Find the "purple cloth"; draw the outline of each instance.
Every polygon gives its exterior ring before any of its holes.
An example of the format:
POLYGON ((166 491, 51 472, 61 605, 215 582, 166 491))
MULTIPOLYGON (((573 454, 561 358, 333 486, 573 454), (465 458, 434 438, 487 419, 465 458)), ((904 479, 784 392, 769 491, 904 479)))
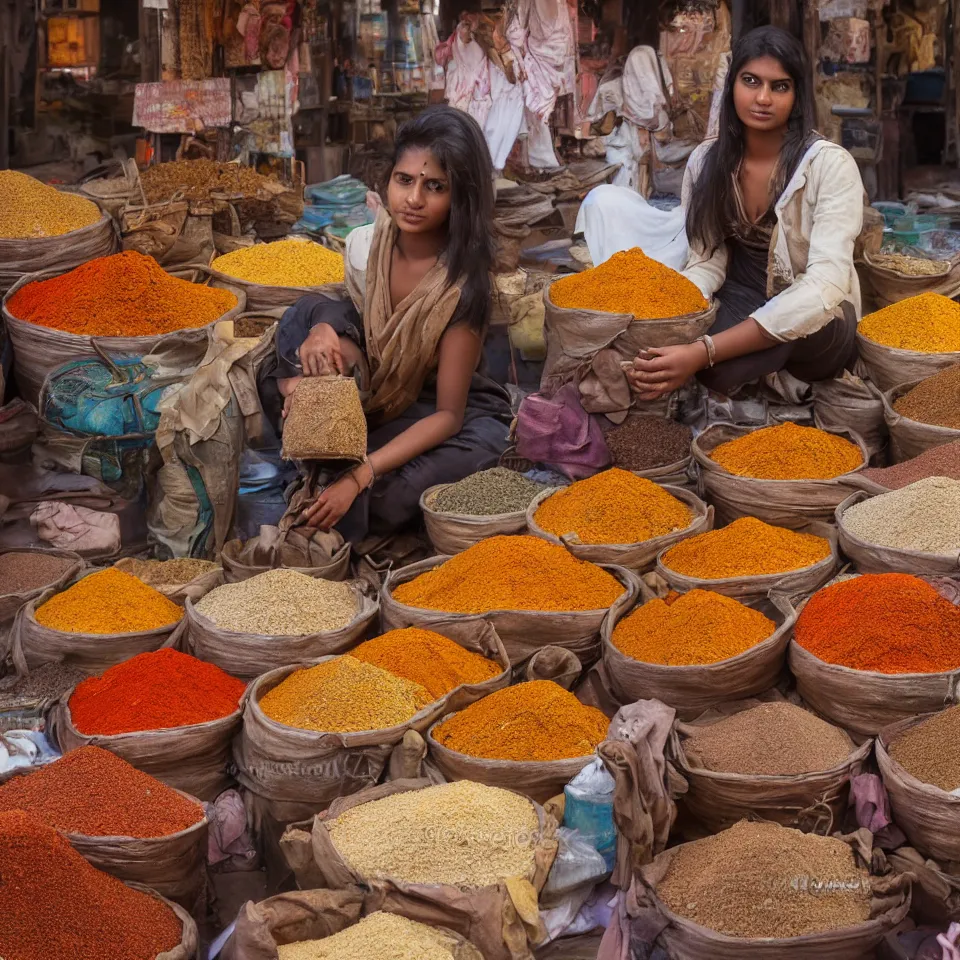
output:
POLYGON ((874 835, 876 844, 882 849, 893 850, 906 843, 906 837, 893 822, 890 810, 889 798, 880 777, 872 774, 863 774, 852 779, 851 784, 851 800, 855 807, 858 826, 868 828, 874 835))

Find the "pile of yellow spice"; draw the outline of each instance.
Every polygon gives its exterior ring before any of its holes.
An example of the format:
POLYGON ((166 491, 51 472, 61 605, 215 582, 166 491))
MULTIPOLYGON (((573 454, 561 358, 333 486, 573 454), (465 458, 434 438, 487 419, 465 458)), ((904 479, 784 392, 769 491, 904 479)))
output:
POLYGON ((212 264, 213 269, 236 279, 267 286, 311 287, 344 282, 345 271, 343 256, 312 241, 293 239, 285 239, 270 243, 258 244, 231 252, 215 259, 212 264))
POLYGON ((924 353, 960 352, 960 304, 945 296, 930 291, 898 302, 864 317, 858 327, 858 332, 867 339, 889 347, 924 353))
POLYGON ((102 216, 96 204, 78 195, 60 191, 20 172, 5 170, 0 172, 0 239, 23 239, 59 236, 95 224, 102 216))

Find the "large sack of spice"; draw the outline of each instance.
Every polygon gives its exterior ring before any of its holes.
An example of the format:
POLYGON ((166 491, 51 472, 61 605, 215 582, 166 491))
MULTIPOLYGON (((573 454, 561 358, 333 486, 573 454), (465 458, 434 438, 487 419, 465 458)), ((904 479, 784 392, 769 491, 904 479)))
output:
POLYGON ((462 935, 437 923, 432 908, 398 892, 366 891, 358 887, 341 890, 310 890, 282 893, 257 903, 248 901, 240 911, 235 926, 220 955, 225 960, 276 960, 278 947, 310 940, 322 940, 363 924, 365 936, 373 937, 366 948, 374 951, 396 949, 403 943, 415 949, 428 949, 426 940, 415 943, 415 938, 432 936, 426 930, 411 927, 393 918, 401 918, 428 926, 454 960, 485 960, 479 951, 462 935))
MULTIPOLYGON (((928 552, 912 549, 895 547, 869 541, 854 531, 844 519, 848 511, 859 504, 876 499, 876 495, 870 492, 862 491, 847 498, 836 508, 836 519, 840 550, 853 562, 860 573, 909 573, 926 576, 960 576, 960 546, 948 554, 928 552)), ((906 499, 902 492, 894 491, 901 495, 897 497, 905 509, 906 499)), ((909 516, 902 519, 913 524, 909 516)), ((917 530, 916 535, 921 536, 923 531, 917 530)), ((897 509, 891 504, 891 511, 897 509)), ((918 516, 915 509, 912 516, 918 516)))
MULTIPOLYGON (((381 591, 381 621, 384 629, 414 626, 430 628, 439 621, 469 617, 479 613, 494 626, 514 667, 521 665, 542 647, 549 645, 568 649, 586 664, 598 657, 600 628, 610 606, 617 601, 632 603, 639 589, 637 577, 625 568, 611 565, 601 568, 578 561, 564 550, 535 537, 497 537, 482 541, 455 557, 434 557, 388 572, 381 591), (555 576, 562 570, 562 578, 552 584, 541 579, 541 587, 552 595, 562 587, 567 591, 579 589, 589 572, 593 591, 589 595, 597 605, 594 609, 568 610, 550 610, 546 599, 535 601, 528 593, 526 609, 482 609, 483 604, 475 604, 471 613, 458 614, 435 608, 420 607, 400 601, 394 596, 398 588, 453 561, 445 576, 466 578, 457 580, 468 589, 485 584, 495 587, 496 572, 505 572, 504 561, 499 549, 516 551, 515 561, 530 580, 551 576, 542 565, 545 561, 557 564, 555 576), (601 570, 610 576, 598 583, 601 570), (551 547, 546 552, 536 544, 551 547)), ((527 588, 518 582, 521 592, 527 588)))
POLYGON ((532 948, 544 935, 538 911, 538 896, 546 881, 557 852, 556 822, 541 806, 510 792, 467 782, 434 786, 423 780, 400 780, 335 800, 327 810, 305 823, 291 825, 282 839, 282 849, 302 888, 348 889, 361 885, 389 905, 394 897, 412 898, 431 911, 433 922, 459 932, 478 948, 486 960, 532 960, 532 948), (357 860, 357 853, 365 860, 372 854, 373 870, 357 860))
POLYGON ((849 731, 862 736, 874 736, 885 727, 917 715, 930 713, 957 702, 960 689, 960 651, 955 643, 960 615, 950 601, 922 579, 901 574, 866 574, 825 587, 800 608, 795 633, 788 652, 788 663, 801 698, 822 716, 849 731), (803 645, 811 645, 825 656, 869 665, 876 669, 858 669, 822 658, 803 645))
POLYGON ((960 351, 928 353, 888 346, 870 339, 858 331, 856 339, 860 359, 870 379, 879 390, 886 392, 901 384, 909 382, 914 383, 933 375, 946 368, 960 362, 960 351))
POLYGON ((882 466, 888 441, 888 434, 883 414, 883 404, 879 392, 872 384, 845 370, 839 378, 813 383, 812 389, 814 421, 817 427, 827 432, 841 435, 846 432, 860 437, 869 455, 871 464, 882 466))
POLYGON ((236 584, 227 584, 214 590, 219 596, 200 599, 199 605, 187 599, 183 649, 197 658, 215 664, 229 674, 244 680, 251 680, 277 667, 345 652, 366 634, 379 609, 377 599, 368 595, 359 583, 330 583, 287 570, 275 570, 236 584), (314 584, 319 594, 316 603, 351 604, 354 613, 336 613, 338 619, 350 618, 341 626, 299 633, 296 610, 304 610, 306 592, 314 584), (213 601, 219 616, 232 617, 238 628, 241 622, 278 624, 288 620, 290 633, 271 633, 222 627, 202 610, 213 601), (297 582, 303 577, 305 584, 297 582))
POLYGON ((942 268, 939 273, 918 275, 906 272, 889 263, 885 263, 882 255, 878 258, 866 251, 857 265, 857 271, 864 286, 863 294, 866 301, 872 301, 872 309, 877 310, 917 295, 932 292, 952 299, 960 293, 960 255, 948 261, 941 261, 942 268))
MULTIPOLYGON (((960 796, 956 795, 956 786, 942 780, 939 785, 919 779, 898 762, 897 756, 917 770, 937 767, 937 756, 943 757, 943 767, 949 766, 948 757, 954 754, 957 709, 953 707, 940 713, 908 718, 883 729, 876 741, 876 756, 896 825, 901 828, 913 847, 942 864, 953 875, 960 860, 960 796), (930 724, 923 732, 917 728, 930 724)), ((946 775, 946 770, 931 769, 930 779, 946 775)))
MULTIPOLYGON (((960 430, 927 423, 908 418, 897 411, 894 405, 902 397, 921 384, 923 379, 909 382, 903 382, 883 394, 883 403, 884 417, 890 436, 891 463, 900 463, 914 458, 929 449, 947 443, 960 440, 960 430)), ((959 354, 956 362, 960 363, 959 354)))
MULTIPOLYGON (((282 824, 310 815, 340 797, 377 784, 394 750, 401 745, 408 730, 423 733, 441 714, 464 707, 509 683, 509 661, 495 627, 479 616, 460 621, 448 620, 430 624, 431 629, 473 652, 496 662, 503 668, 497 676, 476 684, 463 685, 421 708, 406 721, 384 729, 339 733, 300 728, 270 719, 260 705, 264 697, 300 669, 336 660, 330 656, 272 670, 253 683, 245 696, 243 730, 233 747, 238 781, 258 798, 258 813, 282 824)), ((371 703, 373 713, 379 704, 371 703)))
MULTIPOLYGON (((746 601, 765 598, 773 591, 793 600, 808 596, 831 579, 838 567, 838 542, 836 529, 832 524, 813 522, 801 534, 818 537, 829 545, 829 554, 824 558, 797 568, 774 573, 739 572, 735 575, 710 577, 681 573, 669 565, 677 559, 670 557, 671 549, 663 550, 657 560, 656 572, 672 589, 682 593, 695 589, 709 590, 746 601)), ((767 537, 775 537, 777 549, 784 547, 785 540, 793 541, 794 531, 767 525, 755 518, 744 517, 721 529, 710 532, 704 536, 716 538, 717 549, 709 551, 710 562, 723 562, 717 567, 709 567, 717 572, 729 564, 732 569, 740 571, 748 546, 753 558, 758 550, 762 555, 768 548, 767 537)), ((797 545, 797 550, 813 549, 808 540, 797 545)), ((679 547, 685 548, 696 540, 682 541, 679 547)))
MULTIPOLYGON (((830 479, 762 479, 755 476, 736 475, 713 459, 714 452, 723 444, 762 432, 769 449, 763 462, 757 462, 758 471, 767 472, 766 458, 793 460, 786 448, 796 436, 798 444, 835 443, 834 435, 789 423, 758 428, 719 424, 710 427, 693 440, 692 454, 700 469, 700 482, 704 497, 716 508, 718 523, 728 523, 739 517, 752 516, 776 526, 802 530, 813 521, 832 522, 837 505, 861 487, 856 486, 857 473, 869 464, 870 453, 863 440, 844 429, 839 438, 855 445, 857 451, 844 444, 837 455, 836 466, 842 473, 830 479), (839 457, 847 454, 847 466, 839 457), (859 463, 853 462, 859 450, 859 463)), ((833 465, 832 454, 825 449, 823 455, 833 465)), ((789 470, 789 463, 781 462, 781 468, 789 470)), ((750 456, 744 451, 744 461, 750 456)))
POLYGON ((827 838, 803 834, 777 825, 742 822, 722 834, 669 849, 639 869, 623 926, 613 921, 601 946, 599 957, 624 960, 631 956, 629 942, 621 942, 624 926, 641 943, 660 947, 676 960, 868 960, 887 932, 905 919, 910 909, 910 876, 892 872, 879 850, 872 850, 872 837, 866 829, 850 836, 827 838), (708 923, 744 933, 738 936, 716 932, 708 923), (823 895, 822 886, 827 885, 831 895, 823 895), (697 921, 681 914, 695 914, 697 921))
POLYGON ((349 573, 350 547, 336 531, 324 532, 317 530, 292 529, 285 531, 278 527, 264 525, 260 527, 259 535, 246 541, 230 540, 224 545, 221 556, 226 582, 233 583, 250 578, 271 569, 281 568, 292 569, 309 576, 334 581, 344 580, 349 573))
MULTIPOLYGON (((688 508, 690 515, 689 524, 684 527, 641 542, 620 544, 608 543, 583 543, 575 532, 558 536, 543 529, 537 522, 537 512, 544 502, 559 491, 573 491, 575 486, 567 488, 551 488, 538 495, 530 505, 526 513, 527 529, 534 535, 563 546, 579 559, 596 564, 615 564, 637 573, 644 573, 652 569, 659 554, 681 540, 706 532, 713 528, 713 507, 709 506, 693 493, 680 487, 661 486, 662 490, 688 508)), ((617 505, 626 512, 635 509, 628 501, 617 505)), ((590 479, 581 483, 590 484, 590 479)))
MULTIPOLYGON (((617 628, 637 610, 651 602, 661 606, 665 603, 650 596, 643 597, 637 607, 619 602, 613 606, 602 627, 603 659, 612 693, 622 704, 644 699, 657 699, 675 709, 681 719, 692 719, 715 705, 747 698, 775 686, 783 670, 796 616, 793 606, 784 596, 773 592, 768 598, 749 600, 749 606, 772 621, 774 631, 742 652, 718 661, 684 665, 644 662, 625 653, 618 645, 631 642, 622 634, 630 624, 617 628)), ((709 658, 711 646, 717 640, 710 628, 710 620, 705 618, 702 639, 703 653, 709 658)), ((663 659, 675 659, 683 654, 673 646, 668 632, 663 634, 663 659)), ((731 598, 711 599, 712 593, 702 598, 713 607, 727 609, 727 618, 732 616, 729 606, 731 598)), ((683 604, 693 603, 689 597, 683 604)))
MULTIPOLYGON (((30 298, 29 304, 17 295, 33 284, 68 275, 64 291, 76 287, 69 308, 64 305, 56 309, 57 322, 85 330, 104 330, 104 326, 155 329, 162 302, 173 305, 183 288, 164 282, 173 279, 187 281, 206 290, 207 268, 198 264, 179 274, 167 274, 151 259, 133 254, 122 254, 85 263, 73 271, 62 269, 50 270, 26 276, 11 288, 3 299, 2 314, 14 351, 14 369, 22 396, 36 405, 46 376, 67 363, 85 357, 127 355, 144 356, 162 345, 175 344, 202 348, 209 338, 212 325, 218 320, 231 320, 244 311, 245 301, 243 292, 237 288, 220 293, 222 307, 211 307, 205 323, 156 334, 118 336, 101 333, 78 333, 20 318, 18 312, 49 309, 49 304, 33 303, 40 295, 35 288, 23 294, 30 298), (144 289, 156 290, 154 296, 144 301, 144 289)), ((61 302, 67 294, 55 293, 56 299, 61 302)))
POLYGON ((744 819, 769 821, 829 836, 840 825, 847 807, 851 779, 861 773, 871 754, 873 741, 868 738, 858 748, 843 730, 833 727, 802 708, 786 702, 748 700, 724 704, 703 714, 690 723, 675 723, 669 748, 671 762, 689 786, 683 800, 687 810, 714 834, 744 819))
POLYGON ((549 680, 533 680, 493 693, 457 713, 447 713, 432 725, 427 735, 430 759, 448 781, 465 780, 511 789, 543 804, 563 791, 564 786, 594 759, 594 751, 605 738, 609 724, 607 719, 598 709, 581 704, 573 694, 549 680), (503 730, 510 730, 509 743, 502 735, 503 730))

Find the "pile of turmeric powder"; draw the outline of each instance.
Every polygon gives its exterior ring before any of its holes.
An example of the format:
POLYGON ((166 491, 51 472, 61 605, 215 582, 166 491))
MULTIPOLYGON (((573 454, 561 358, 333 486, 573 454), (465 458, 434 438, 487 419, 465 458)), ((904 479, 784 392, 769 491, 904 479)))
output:
POLYGON ((609 721, 601 711, 583 704, 571 693, 552 681, 541 680, 522 683, 490 694, 439 724, 431 733, 437 742, 451 750, 474 757, 516 761, 550 761, 576 758, 591 754, 606 736, 609 721))
POLYGON ((784 423, 755 430, 743 436, 718 445, 709 458, 731 473, 739 476, 771 480, 832 479, 852 471, 863 465, 863 459, 860 449, 850 441, 817 428, 800 426, 789 421, 784 423))
POLYGON ((362 662, 371 664, 425 688, 435 701, 461 685, 480 683, 502 674, 501 665, 461 646, 452 640, 434 631, 412 627, 390 631, 361 644, 350 652, 350 656, 362 662))
POLYGON ((549 288, 550 299, 557 307, 633 315, 637 319, 660 319, 678 317, 705 310, 708 304, 702 293, 691 281, 672 269, 646 256, 638 246, 615 254, 599 266, 555 281, 549 288))
POLYGON ((655 483, 618 468, 612 468, 559 490, 543 501, 535 512, 534 520, 540 528, 559 537, 572 535, 582 544, 631 544, 643 542, 688 527, 693 519, 690 508, 655 483))
POLYGON ((481 614, 496 610, 570 611, 590 611, 608 608, 625 592, 625 588, 610 574, 596 565, 576 559, 563 547, 532 536, 497 536, 483 540, 433 569, 393 589, 393 599, 408 606, 466 614, 481 614))
POLYGON ((661 561, 666 568, 684 576, 708 580, 781 574, 809 567, 831 556, 831 543, 823 538, 770 525, 751 516, 736 520, 727 526, 682 541, 666 552, 661 561))
POLYGON ((719 662, 741 654, 771 636, 776 631, 776 624, 763 614, 734 599, 710 591, 695 589, 683 595, 672 595, 645 603, 617 624, 612 635, 613 644, 627 656, 641 662, 672 666, 704 665, 719 662))
POLYGON ((858 326, 858 332, 869 340, 891 347, 925 353, 960 352, 960 304, 950 298, 934 292, 927 292, 900 301, 864 317, 858 326))

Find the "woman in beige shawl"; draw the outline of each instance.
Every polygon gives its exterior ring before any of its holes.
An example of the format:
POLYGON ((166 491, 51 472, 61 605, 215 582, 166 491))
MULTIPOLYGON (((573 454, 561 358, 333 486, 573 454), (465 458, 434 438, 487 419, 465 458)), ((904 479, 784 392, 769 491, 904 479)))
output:
MULTIPOLYGON (((370 369, 370 394, 365 406, 369 428, 367 460, 329 485, 303 513, 303 522, 325 530, 335 526, 348 541, 393 532, 418 516, 420 494, 433 484, 453 482, 495 464, 506 446, 511 412, 505 390, 478 373, 491 304, 490 272, 493 258, 493 201, 492 166, 483 133, 471 117, 451 107, 432 106, 399 129, 384 208, 374 224, 350 233, 346 250, 348 288, 361 318, 347 307, 316 297, 305 298, 287 313, 309 331, 298 352, 303 376, 345 371, 365 357, 370 369)), ((281 393, 288 397, 299 377, 279 381, 281 393)))

